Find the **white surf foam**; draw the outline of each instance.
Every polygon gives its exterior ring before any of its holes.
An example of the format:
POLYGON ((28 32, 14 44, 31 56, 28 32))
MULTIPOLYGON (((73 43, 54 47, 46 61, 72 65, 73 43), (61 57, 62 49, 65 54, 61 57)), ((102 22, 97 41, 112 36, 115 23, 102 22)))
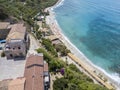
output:
POLYGON ((59 0, 58 3, 57 3, 53 6, 53 10, 54 9, 63 5, 64 1, 65 0, 59 0))

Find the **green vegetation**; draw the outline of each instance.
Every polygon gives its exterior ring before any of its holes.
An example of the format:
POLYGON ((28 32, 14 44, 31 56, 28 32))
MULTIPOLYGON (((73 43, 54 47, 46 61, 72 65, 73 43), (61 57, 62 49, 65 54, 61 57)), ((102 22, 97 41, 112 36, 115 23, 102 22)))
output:
POLYGON ((68 65, 66 63, 50 54, 44 49, 41 48, 37 49, 38 54, 39 53, 43 53, 44 55, 44 60, 46 60, 47 61, 49 65, 49 69, 51 72, 55 72, 60 69, 63 68, 64 68, 64 70, 65 72, 63 77, 56 80, 54 82, 53 86, 53 90, 108 90, 108 89, 97 84, 94 84, 93 80, 87 76, 83 73, 79 71, 79 70, 76 66, 72 64, 68 65))
POLYGON ((41 0, 41 8, 44 9, 53 5, 57 3, 58 0, 41 0))
POLYGON ((33 29, 35 34, 35 36, 37 39, 41 39, 42 35, 42 33, 39 29, 39 25, 35 24, 33 29))
POLYGON ((43 11, 45 8, 55 4, 58 0, 0 0, 0 20, 3 20, 8 17, 12 16, 18 19, 19 20, 23 20, 27 22, 28 24, 33 25, 34 25, 34 22, 32 18, 34 18, 35 15, 40 12, 42 14, 47 14, 49 13, 44 13, 43 11))
POLYGON ((1 57, 5 57, 5 53, 3 52, 1 52, 1 57))
POLYGON ((36 31, 36 35, 37 39, 41 39, 42 35, 41 31, 36 31))
POLYGON ((71 51, 67 49, 65 45, 61 44, 58 44, 54 45, 54 46, 57 52, 60 52, 61 56, 66 56, 68 52, 69 54, 70 52, 71 51))
POLYGON ((54 90, 108 90, 108 89, 99 85, 93 83, 93 80, 91 79, 87 76, 78 70, 76 66, 72 64, 68 65, 65 69, 65 73, 64 77, 63 77, 59 79, 55 80, 53 86, 54 90))
POLYGON ((48 39, 43 38, 42 41, 42 45, 53 55, 57 57, 58 56, 57 52, 58 52, 62 55, 60 56, 66 56, 68 52, 69 54, 70 52, 71 51, 67 49, 65 45, 61 44, 52 45, 52 42, 48 39))
POLYGON ((40 48, 38 49, 37 50, 38 53, 43 53, 44 55, 44 59, 49 65, 49 69, 52 73, 53 72, 62 68, 65 66, 65 63, 61 60, 57 58, 56 58, 52 55, 48 53, 45 49, 40 48))
POLYGON ((53 55, 57 57, 58 55, 54 47, 49 39, 47 39, 43 38, 42 41, 42 46, 43 44, 45 48, 53 55))

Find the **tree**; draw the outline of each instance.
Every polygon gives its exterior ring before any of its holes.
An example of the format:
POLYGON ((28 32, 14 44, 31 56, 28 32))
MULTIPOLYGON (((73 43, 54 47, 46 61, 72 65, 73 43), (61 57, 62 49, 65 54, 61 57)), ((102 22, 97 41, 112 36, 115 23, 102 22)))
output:
POLYGON ((61 44, 57 44, 55 45, 56 51, 61 53, 61 56, 66 56, 68 52, 69 54, 70 52, 71 51, 67 49, 65 45, 61 44))
MULTIPOLYGON (((53 84, 53 90, 65 90, 65 88, 67 88, 68 87, 68 80, 64 79, 64 78, 61 78, 54 81, 54 84, 53 84)), ((66 90, 67 90, 67 89, 66 90)))
POLYGON ((68 90, 80 90, 78 86, 77 85, 73 83, 69 83, 68 86, 68 90))
POLYGON ((47 50, 50 51, 51 54, 57 57, 58 55, 50 40, 48 39, 44 39, 43 37, 42 42, 42 43, 47 50))
POLYGON ((56 58, 50 54, 48 53, 50 52, 45 51, 45 49, 40 48, 38 49, 37 50, 38 53, 43 53, 44 57, 44 60, 47 61, 48 65, 49 63, 49 70, 52 72, 57 71, 55 70, 60 69, 64 67, 65 65, 65 63, 61 60, 57 58, 56 58))
POLYGON ((78 72, 80 71, 74 64, 70 64, 69 67, 71 70, 78 72))
POLYGON ((41 31, 36 31, 36 35, 37 39, 41 39, 42 35, 41 31))

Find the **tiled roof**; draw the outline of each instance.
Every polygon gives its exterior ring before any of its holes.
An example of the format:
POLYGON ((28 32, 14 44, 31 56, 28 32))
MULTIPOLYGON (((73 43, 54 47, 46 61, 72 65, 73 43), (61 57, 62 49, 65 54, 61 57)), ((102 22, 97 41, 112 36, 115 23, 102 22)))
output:
POLYGON ((24 39, 25 34, 26 30, 26 27, 22 24, 13 24, 15 25, 11 25, 11 29, 8 35, 6 40, 17 39, 24 39))
POLYGON ((42 56, 36 55, 30 55, 27 59, 26 63, 24 76, 26 79, 26 81, 25 90, 44 90, 44 87, 43 74, 44 69, 43 68, 44 63, 43 60, 43 54, 42 56))
POLYGON ((8 90, 24 90, 24 88, 25 78, 20 78, 13 80, 9 83, 8 88, 8 90))
POLYGON ((5 79, 7 80, 0 81, 0 90, 8 90, 8 85, 12 79, 5 79))
POLYGON ((44 63, 44 72, 48 72, 48 63, 44 63))

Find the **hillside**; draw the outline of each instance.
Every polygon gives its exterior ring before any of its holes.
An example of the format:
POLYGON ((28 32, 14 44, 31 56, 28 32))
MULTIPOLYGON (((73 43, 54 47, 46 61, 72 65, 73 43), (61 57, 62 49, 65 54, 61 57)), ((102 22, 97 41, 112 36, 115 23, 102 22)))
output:
POLYGON ((18 20, 23 20, 27 22, 31 25, 33 25, 33 21, 32 18, 39 12, 43 13, 42 12, 45 8, 55 4, 58 0, 0 0, 0 20, 4 20, 9 17, 10 19, 10 17, 14 17, 18 20))

